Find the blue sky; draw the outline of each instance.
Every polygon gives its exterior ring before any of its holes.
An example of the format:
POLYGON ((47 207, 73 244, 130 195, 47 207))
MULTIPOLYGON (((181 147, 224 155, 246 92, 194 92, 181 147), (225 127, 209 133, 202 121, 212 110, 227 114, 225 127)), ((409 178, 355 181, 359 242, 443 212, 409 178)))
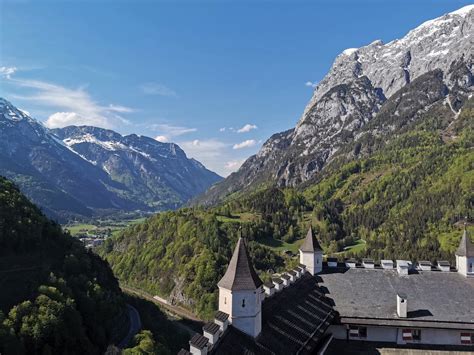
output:
POLYGON ((0 5, 0 95, 52 127, 74 124, 89 124, 113 129, 123 134, 135 133, 177 143, 191 156, 203 162, 206 166, 224 176, 237 169, 244 159, 257 152, 262 143, 274 133, 291 128, 295 125, 312 93, 311 83, 316 83, 323 78, 337 55, 346 48, 365 45, 379 38, 386 42, 399 37, 423 22, 470 4, 466 1, 449 0, 361 1, 174 1, 81 1, 1 0, 0 5))

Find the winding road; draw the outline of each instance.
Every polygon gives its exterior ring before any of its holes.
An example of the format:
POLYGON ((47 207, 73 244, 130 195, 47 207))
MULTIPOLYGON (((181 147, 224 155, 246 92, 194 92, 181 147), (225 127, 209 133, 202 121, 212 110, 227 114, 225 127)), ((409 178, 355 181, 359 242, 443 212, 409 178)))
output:
POLYGON ((141 327, 141 321, 140 316, 136 308, 128 304, 127 305, 127 310, 130 321, 130 323, 129 330, 127 334, 117 346, 122 349, 126 348, 127 346, 135 335, 140 331, 141 327))

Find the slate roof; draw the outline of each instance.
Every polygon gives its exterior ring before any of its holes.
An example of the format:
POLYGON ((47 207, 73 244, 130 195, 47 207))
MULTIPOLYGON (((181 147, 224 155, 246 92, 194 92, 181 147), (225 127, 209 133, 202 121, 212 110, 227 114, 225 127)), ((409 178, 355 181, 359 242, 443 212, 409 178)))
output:
POLYGON ((470 239, 468 233, 466 229, 465 228, 458 248, 455 254, 459 256, 461 256, 474 257, 474 244, 470 239))
POLYGON ((232 290, 253 290, 261 286, 262 282, 255 271, 250 260, 245 243, 242 238, 239 238, 233 254, 225 274, 219 282, 217 286, 232 290))
POLYGON ((264 285, 265 286, 269 288, 274 288, 275 286, 273 282, 265 282, 264 285))
POLYGON ((190 353, 189 351, 184 349, 180 349, 180 351, 176 354, 179 355, 191 355, 191 351, 190 353))
POLYGON ((307 273, 289 287, 277 293, 272 297, 264 300, 262 308, 262 333, 255 339, 230 326, 217 345, 213 350, 212 354, 273 354, 277 355, 290 354, 311 354, 319 347, 326 331, 335 316, 330 300, 326 298, 317 283, 317 278, 307 273))
POLYGON ((203 330, 207 332, 212 334, 216 334, 220 329, 220 326, 213 322, 210 322, 203 326, 203 330))
POLYGON ((208 342, 208 339, 200 334, 197 333, 191 338, 190 343, 190 344, 199 349, 203 349, 207 346, 208 342))
POLYGON ((328 290, 326 296, 334 300, 335 308, 341 318, 351 318, 357 321, 370 319, 381 324, 382 320, 391 324, 403 321, 396 316, 396 293, 403 293, 407 295, 408 303, 408 316, 403 322, 417 323, 422 322, 432 324, 434 328, 442 325, 447 328, 451 323, 460 329, 474 328, 474 278, 467 278, 455 272, 443 272, 439 271, 415 272, 407 276, 399 276, 396 270, 368 270, 360 268, 354 269, 327 269, 318 275, 322 280, 321 285, 328 290))
POLYGON ((227 320, 229 316, 228 314, 221 311, 217 311, 215 314, 215 319, 219 320, 219 321, 223 322, 227 320))
POLYGON ((299 249, 300 250, 304 252, 322 251, 322 249, 319 243, 315 237, 314 236, 312 230, 312 228, 310 227, 303 243, 299 249))
POLYGON ((280 278, 272 278, 272 280, 274 283, 281 284, 283 283, 283 280, 280 278))

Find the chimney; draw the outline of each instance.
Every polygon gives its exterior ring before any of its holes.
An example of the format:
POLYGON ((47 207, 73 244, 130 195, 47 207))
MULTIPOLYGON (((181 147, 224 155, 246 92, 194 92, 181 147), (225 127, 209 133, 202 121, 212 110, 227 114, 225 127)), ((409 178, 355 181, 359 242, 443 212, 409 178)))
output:
POLYGON ((219 338, 221 332, 220 327, 219 325, 213 322, 211 322, 206 324, 203 328, 203 334, 205 338, 207 338, 209 343, 213 345, 216 344, 216 343, 219 338))
POLYGON ((263 286, 263 287, 266 297, 271 297, 275 292, 275 284, 272 282, 265 282, 263 286))
POLYGON ((282 290, 284 286, 283 284, 283 280, 281 278, 277 277, 273 278, 272 277, 272 281, 275 287, 275 292, 281 291, 282 290))
POLYGON ((207 355, 208 353, 208 349, 209 343, 207 338, 201 335, 196 333, 191 339, 189 343, 190 343, 190 350, 191 354, 196 355, 207 355))
POLYGON ((385 259, 383 260, 381 260, 381 264, 383 269, 393 270, 394 265, 393 260, 385 259))
POLYGON ((405 294, 399 293, 397 295, 397 314, 399 318, 407 318, 407 297, 405 294))
POLYGON ((229 317, 229 315, 221 311, 217 311, 215 315, 214 323, 216 323, 220 328, 221 333, 225 332, 229 323, 228 319, 229 317))
POLYGON ((405 260, 396 260, 397 270, 399 275, 408 275, 409 271, 409 262, 405 260))

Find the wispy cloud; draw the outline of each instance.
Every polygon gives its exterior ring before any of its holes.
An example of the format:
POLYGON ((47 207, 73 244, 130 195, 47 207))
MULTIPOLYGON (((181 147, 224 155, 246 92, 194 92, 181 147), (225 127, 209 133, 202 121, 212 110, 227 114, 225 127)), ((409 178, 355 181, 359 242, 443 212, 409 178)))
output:
POLYGON ((252 140, 246 140, 240 143, 232 145, 234 150, 240 149, 247 148, 255 146, 257 142, 255 140, 251 139, 252 140))
POLYGON ((162 84, 157 83, 153 83, 149 82, 151 83, 145 83, 141 85, 140 84, 140 88, 144 94, 149 95, 167 96, 170 97, 177 97, 177 93, 172 89, 162 84))
POLYGON ((10 79, 13 74, 17 71, 17 68, 15 67, 9 67, 3 66, 1 67, 0 68, 0 76, 7 77, 5 78, 10 79))
POLYGON ((236 131, 239 133, 244 133, 249 132, 258 128, 255 124, 245 124, 245 125, 236 131))
POLYGON ((169 142, 172 138, 197 131, 197 129, 188 127, 171 125, 169 124, 153 124, 149 127, 154 131, 160 134, 154 139, 164 142, 169 142))
POLYGON ((316 88, 318 84, 318 82, 307 81, 305 84, 305 86, 312 87, 312 88, 316 88))
POLYGON ((92 125, 107 128, 114 128, 121 125, 128 124, 130 122, 118 114, 134 112, 134 109, 125 106, 112 104, 104 106, 96 102, 85 89, 83 86, 76 89, 72 89, 56 84, 37 80, 21 79, 13 78, 10 76, 8 81, 20 87, 32 90, 33 92, 27 95, 13 95, 14 98, 31 102, 48 107, 61 110, 51 115, 44 124, 52 128, 70 125, 92 125))

